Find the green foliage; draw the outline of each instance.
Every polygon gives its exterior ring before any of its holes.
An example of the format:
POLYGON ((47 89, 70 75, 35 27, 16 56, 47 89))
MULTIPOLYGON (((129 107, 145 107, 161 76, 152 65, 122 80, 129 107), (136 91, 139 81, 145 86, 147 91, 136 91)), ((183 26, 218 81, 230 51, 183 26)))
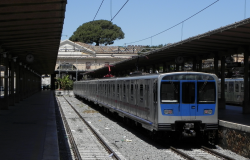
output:
POLYGON ((113 44, 115 40, 123 39, 124 38, 124 34, 121 28, 109 21, 105 20, 95 20, 97 21, 93 21, 85 23, 78 27, 77 29, 69 39, 72 41, 77 41, 85 43, 91 44, 95 42, 97 47, 99 44, 103 44, 108 45, 113 44))
POLYGON ((62 78, 58 78, 57 81, 58 85, 60 85, 61 89, 68 90, 72 90, 73 88, 73 82, 70 78, 69 80, 69 75, 67 75, 62 78))

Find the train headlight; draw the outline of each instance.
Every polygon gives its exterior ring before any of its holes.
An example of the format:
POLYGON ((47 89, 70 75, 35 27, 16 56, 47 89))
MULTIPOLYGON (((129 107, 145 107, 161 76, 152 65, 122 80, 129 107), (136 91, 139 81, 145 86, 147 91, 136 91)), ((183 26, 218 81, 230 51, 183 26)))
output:
POLYGON ((171 110, 167 109, 169 110, 164 110, 164 114, 173 114, 173 110, 171 110))
POLYGON ((204 114, 212 114, 213 113, 212 109, 205 109, 204 112, 204 114))

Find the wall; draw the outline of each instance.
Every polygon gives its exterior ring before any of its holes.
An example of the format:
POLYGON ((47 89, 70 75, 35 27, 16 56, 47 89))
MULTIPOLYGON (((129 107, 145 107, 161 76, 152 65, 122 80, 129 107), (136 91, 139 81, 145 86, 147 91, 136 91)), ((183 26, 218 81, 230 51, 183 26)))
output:
POLYGON ((240 125, 241 124, 232 123, 220 120, 220 124, 218 132, 218 145, 225 149, 231 150, 232 151, 238 154, 247 158, 250 158, 250 126, 240 125))

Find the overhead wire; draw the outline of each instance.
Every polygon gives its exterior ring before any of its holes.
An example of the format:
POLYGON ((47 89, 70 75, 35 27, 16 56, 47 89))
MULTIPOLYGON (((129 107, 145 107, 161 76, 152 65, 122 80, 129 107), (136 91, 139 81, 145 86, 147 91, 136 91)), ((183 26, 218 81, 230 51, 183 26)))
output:
POLYGON ((101 5, 100 5, 98 10, 93 20, 94 21, 102 5, 104 1, 105 0, 102 0, 102 1, 101 5))
POLYGON ((112 19, 111 17, 111 22, 123 8, 128 2, 130 0, 127 0, 123 6, 121 8, 116 14, 112 19))
POLYGON ((181 34, 181 40, 182 42, 183 32, 183 28, 184 22, 182 23, 181 34))
POLYGON ((154 35, 140 40, 128 43, 125 44, 130 44, 143 41, 156 36, 165 32, 181 24, 195 16, 205 10, 213 5, 219 1, 220 0, 216 0, 216 1, 206 7, 201 10, 197 12, 191 16, 180 22, 169 28, 158 33, 154 35))

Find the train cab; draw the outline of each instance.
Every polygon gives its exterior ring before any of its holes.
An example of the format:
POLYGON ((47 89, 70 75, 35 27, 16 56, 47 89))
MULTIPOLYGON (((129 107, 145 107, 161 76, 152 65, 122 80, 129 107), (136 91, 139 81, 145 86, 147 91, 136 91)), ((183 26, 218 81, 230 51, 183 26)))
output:
POLYGON ((159 125, 161 128, 163 123, 171 123, 171 130, 183 130, 183 128, 188 128, 194 130, 198 130, 217 129, 218 116, 217 105, 217 82, 215 76, 210 75, 206 74, 197 74, 193 73, 187 74, 180 73, 180 74, 175 73, 174 75, 167 75, 163 76, 161 80, 160 91, 160 109, 159 118, 159 125))

